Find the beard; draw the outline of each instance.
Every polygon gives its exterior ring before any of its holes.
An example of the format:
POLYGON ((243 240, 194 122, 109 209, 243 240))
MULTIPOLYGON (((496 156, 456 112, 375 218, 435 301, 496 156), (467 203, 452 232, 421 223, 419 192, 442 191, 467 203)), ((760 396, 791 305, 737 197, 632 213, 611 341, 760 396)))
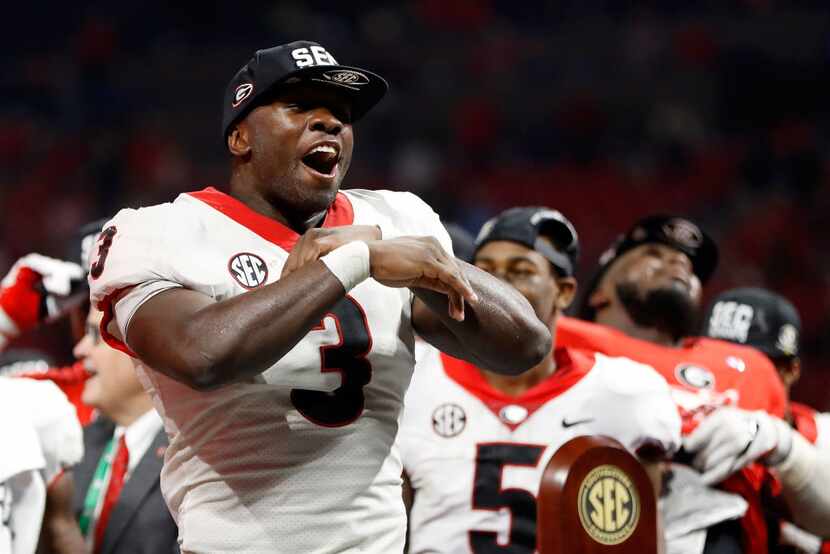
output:
POLYGON ((322 218, 336 198, 342 179, 342 175, 333 186, 326 188, 311 188, 302 176, 302 167, 300 161, 286 167, 281 173, 264 177, 261 182, 268 184, 263 187, 263 195, 269 204, 278 210, 288 221, 290 227, 301 234, 307 229, 316 226, 322 222, 322 218))
POLYGON ((690 335, 695 331, 697 321, 697 306, 687 291, 679 287, 664 287, 651 290, 641 293, 633 282, 627 282, 616 285, 616 292, 627 313, 636 324, 643 327, 655 328, 670 335, 675 341, 690 335))

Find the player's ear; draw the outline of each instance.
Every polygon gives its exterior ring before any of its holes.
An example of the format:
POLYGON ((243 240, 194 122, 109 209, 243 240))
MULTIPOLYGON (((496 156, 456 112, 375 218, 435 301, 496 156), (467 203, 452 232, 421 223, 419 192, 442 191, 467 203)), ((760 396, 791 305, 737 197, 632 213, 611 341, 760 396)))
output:
POLYGON ((556 301, 557 308, 561 311, 566 310, 572 303, 575 297, 577 289, 577 282, 575 278, 571 277, 564 277, 556 279, 556 280, 559 291, 556 301))
POLYGON ((781 374, 782 379, 788 387, 793 385, 800 379, 801 371, 801 365, 800 358, 794 358, 789 363, 785 370, 781 374))
POLYGON ((604 290, 602 288, 598 287, 590 296, 588 299, 588 305, 595 310, 598 310, 607 306, 611 303, 611 300, 604 290))
POLYGON ((245 156, 252 150, 248 138, 248 130, 247 126, 240 124, 236 124, 232 129, 227 138, 227 145, 230 152, 235 156, 245 156))

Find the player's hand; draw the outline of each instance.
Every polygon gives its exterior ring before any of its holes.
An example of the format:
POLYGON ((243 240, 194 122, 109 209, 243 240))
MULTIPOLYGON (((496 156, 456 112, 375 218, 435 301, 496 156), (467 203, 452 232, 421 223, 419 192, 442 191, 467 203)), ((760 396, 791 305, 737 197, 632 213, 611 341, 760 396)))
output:
POLYGON ((370 273, 375 280, 388 287, 415 287, 428 289, 445 294, 448 298, 450 317, 458 321, 464 321, 464 301, 477 302, 477 297, 457 260, 446 253, 438 241, 432 237, 401 237, 395 239, 379 240, 367 242, 370 252, 370 273))
POLYGON ((84 279, 84 271, 80 266, 74 263, 55 259, 37 254, 29 254, 16 262, 0 284, 0 308, 7 318, 0 318, 0 332, 7 338, 12 338, 23 332, 33 328, 46 317, 50 316, 50 307, 56 304, 49 299, 68 296, 72 289, 73 281, 78 282, 84 279))
POLYGON ((352 225, 332 228, 313 228, 306 231, 297 242, 291 252, 282 270, 281 278, 286 277, 307 263, 316 260, 341 246, 353 241, 369 241, 382 239, 380 227, 373 225, 352 225))
POLYGON ((749 411, 731 407, 724 407, 718 409, 704 419, 696 429, 688 437, 684 438, 684 449, 694 455, 692 465, 702 473, 703 480, 708 484, 716 484, 735 472, 755 461, 765 462, 785 457, 792 445, 792 430, 786 423, 762 411, 749 411))

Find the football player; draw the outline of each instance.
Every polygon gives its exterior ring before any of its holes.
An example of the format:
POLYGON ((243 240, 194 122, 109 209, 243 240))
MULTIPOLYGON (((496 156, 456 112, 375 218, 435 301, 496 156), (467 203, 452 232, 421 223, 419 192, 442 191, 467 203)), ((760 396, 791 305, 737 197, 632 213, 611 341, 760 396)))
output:
MULTIPOLYGON (((769 290, 749 287, 730 290, 722 293, 715 298, 704 318, 704 335, 750 346, 766 354, 775 366, 786 388, 789 399, 791 388, 800 379, 801 369, 800 348, 801 320, 797 310, 787 299, 769 290)), ((787 409, 785 420, 805 438, 822 450, 830 450, 830 414, 818 412, 807 405, 790 400, 787 409)), ((806 552, 821 552, 822 547, 830 551, 830 543, 796 528, 785 520, 781 525, 781 542, 793 546, 799 547, 806 552)), ((792 520, 792 515, 787 513, 786 506, 775 506, 781 512, 780 517, 792 520)))
MULTIPOLYGON (((674 452, 680 445, 680 419, 666 383, 652 368, 629 360, 557 346, 541 363, 520 376, 501 375, 431 349, 423 349, 409 393, 398 439, 407 480, 413 497, 410 515, 410 553, 485 553, 506 551, 531 554, 536 550, 536 497, 544 468, 557 449, 574 436, 599 434, 615 438, 633 453, 641 455, 656 483, 660 480, 659 461, 674 452)), ((475 243, 474 264, 509 284, 524 295, 555 338, 558 318, 571 302, 576 289, 574 274, 578 250, 577 234, 569 221, 558 211, 537 207, 508 209, 484 225, 475 243)))
POLYGON ((400 494, 401 464, 393 445, 403 398, 412 373, 415 331, 444 350, 500 373, 519 373, 536 364, 550 349, 550 335, 523 297, 482 271, 453 258, 447 234, 435 213, 413 194, 384 191, 338 191, 352 159, 353 124, 385 95, 387 82, 368 70, 340 65, 329 51, 317 43, 301 41, 258 51, 231 79, 225 94, 222 136, 231 158, 230 195, 211 188, 179 196, 174 202, 137 210, 123 210, 103 229, 90 273, 91 299, 105 314, 100 330, 108 342, 141 360, 137 371, 163 417, 170 440, 161 481, 166 501, 179 526, 183 552, 357 552, 386 554, 403 550, 406 515, 400 494))
POLYGON ((748 502, 748 508, 741 521, 742 533, 736 532, 728 522, 712 528, 714 512, 704 504, 696 516, 702 527, 693 531, 698 538, 703 532, 708 552, 729 551, 737 548, 751 554, 767 552, 767 537, 760 492, 772 477, 763 464, 745 466, 763 454, 770 454, 767 460, 782 461, 789 449, 786 437, 779 441, 778 426, 765 426, 762 433, 755 433, 757 418, 748 415, 763 412, 783 418, 786 407, 786 394, 775 369, 766 357, 754 349, 708 338, 689 337, 695 329, 702 288, 717 265, 717 245, 693 221, 680 217, 658 215, 642 219, 617 240, 601 257, 598 270, 582 297, 580 316, 584 321, 564 317, 558 328, 558 341, 575 347, 592 348, 610 355, 627 356, 652 366, 666 378, 683 417, 684 445, 706 483, 720 483, 720 488, 739 494, 748 502), (725 443, 711 433, 729 428, 738 432, 740 440, 725 443), (736 418, 741 421, 726 426, 717 424, 720 418, 736 418), (719 415, 704 426, 702 421, 717 410, 719 415), (737 406, 740 410, 720 409, 737 406))

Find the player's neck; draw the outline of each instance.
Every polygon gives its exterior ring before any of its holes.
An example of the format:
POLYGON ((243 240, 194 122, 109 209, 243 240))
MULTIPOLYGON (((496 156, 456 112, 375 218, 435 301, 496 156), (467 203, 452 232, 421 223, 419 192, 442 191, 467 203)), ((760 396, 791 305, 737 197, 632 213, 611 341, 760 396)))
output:
POLYGON ((620 306, 612 306, 607 307, 597 314, 595 322, 599 324, 614 328, 622 332, 628 336, 660 345, 665 346, 674 347, 678 345, 678 341, 670 334, 655 327, 648 327, 639 325, 633 321, 625 310, 620 306))
POLYGON ((235 172, 231 177, 230 185, 231 195, 254 211, 276 221, 300 234, 313 227, 317 226, 325 216, 326 210, 295 219, 289 219, 281 209, 258 192, 249 179, 245 178, 243 173, 235 172))
POLYGON ((530 389, 542 382, 555 372, 556 366, 552 354, 549 354, 543 361, 543 362, 518 376, 507 376, 494 373, 484 370, 482 372, 486 380, 492 387, 509 396, 514 397, 520 396, 530 389))

